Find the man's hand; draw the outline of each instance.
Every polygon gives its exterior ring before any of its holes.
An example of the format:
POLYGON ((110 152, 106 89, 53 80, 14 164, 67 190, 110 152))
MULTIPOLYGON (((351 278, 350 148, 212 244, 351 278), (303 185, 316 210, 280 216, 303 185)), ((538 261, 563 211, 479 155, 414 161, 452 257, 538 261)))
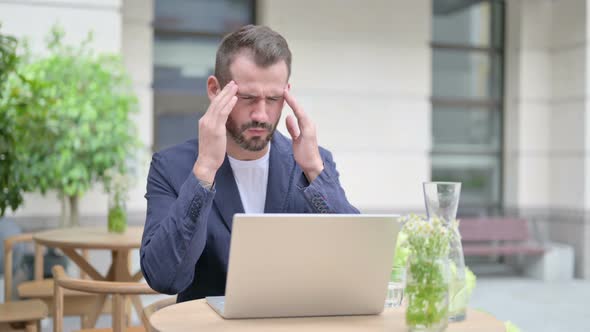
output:
POLYGON ((294 112, 295 116, 289 115, 286 119, 286 126, 292 138, 294 157, 297 163, 303 171, 309 182, 311 182, 322 172, 324 168, 317 141, 316 129, 315 125, 300 106, 299 106, 294 98, 286 88, 284 91, 284 97, 288 104, 294 112))
POLYGON ((193 167, 193 172, 198 179, 206 182, 213 183, 217 171, 221 166, 225 158, 227 138, 226 135, 226 122, 237 101, 237 95, 238 88, 234 81, 230 81, 216 97, 212 101, 206 112, 199 121, 199 155, 193 167))

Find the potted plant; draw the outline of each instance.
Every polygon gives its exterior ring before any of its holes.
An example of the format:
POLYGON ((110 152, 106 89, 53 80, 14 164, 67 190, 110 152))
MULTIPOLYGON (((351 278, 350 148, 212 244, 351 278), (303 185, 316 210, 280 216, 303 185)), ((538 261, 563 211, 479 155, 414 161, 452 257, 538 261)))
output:
POLYGON ((95 182, 103 182, 106 170, 123 165, 127 159, 132 158, 138 146, 131 114, 137 110, 137 100, 132 91, 131 82, 118 55, 97 54, 90 49, 91 35, 77 47, 63 44, 64 32, 57 26, 51 30, 47 45, 49 52, 47 56, 30 60, 19 66, 19 75, 10 75, 7 84, 7 92, 1 101, 3 108, 14 114, 14 149, 16 157, 15 164, 26 177, 27 190, 44 192, 55 189, 62 202, 61 226, 74 226, 79 224, 78 200, 95 182))

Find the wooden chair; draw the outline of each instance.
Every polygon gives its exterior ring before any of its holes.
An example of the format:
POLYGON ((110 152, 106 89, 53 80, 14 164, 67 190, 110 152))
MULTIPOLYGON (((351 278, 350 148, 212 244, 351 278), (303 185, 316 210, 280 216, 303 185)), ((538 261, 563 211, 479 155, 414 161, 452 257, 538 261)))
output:
POLYGON ((0 304, 0 331, 11 332, 21 331, 32 332, 36 332, 40 331, 40 321, 48 316, 48 309, 46 304, 42 301, 37 299, 38 300, 30 300, 9 302, 0 304))
MULTIPOLYGON (((137 296, 131 297, 132 304, 140 315, 143 326, 125 328, 127 320, 125 306, 126 300, 128 296, 139 295, 158 294, 145 283, 131 282, 120 282, 100 281, 77 279, 71 278, 65 274, 62 266, 55 266, 52 268, 55 285, 54 289, 55 293, 54 313, 54 332, 63 332, 63 320, 64 290, 71 290, 88 293, 104 295, 112 295, 112 301, 113 305, 112 312, 113 332, 132 331, 136 332, 143 331, 147 331, 144 327, 149 327, 149 323, 144 313, 140 302, 137 296)), ((85 329, 80 331, 86 332, 111 331, 111 329, 85 329)))
MULTIPOLYGON (((22 282, 17 288, 18 295, 22 299, 40 299, 47 305, 49 312, 52 312, 54 289, 54 283, 52 279, 43 279, 43 253, 45 248, 35 242, 34 267, 34 280, 22 282)), ((96 322, 90 322, 87 316, 93 309, 96 305, 97 300, 97 296, 85 293, 67 290, 64 295, 65 299, 64 314, 68 316, 80 316, 82 326, 86 327, 94 324, 96 322)), ((5 281, 4 286, 5 302, 12 301, 12 290, 13 272, 12 274, 13 250, 14 246, 18 243, 33 242, 33 234, 27 233, 6 238, 4 242, 4 261, 5 281)), ((105 306, 105 312, 110 312, 110 304, 105 306)), ((83 251, 82 254, 87 257, 87 251, 83 251)), ((80 277, 85 277, 82 272, 80 277)))
POLYGON ((150 322, 149 320, 153 313, 154 313, 159 310, 176 303, 178 297, 174 296, 172 297, 166 298, 155 302, 149 305, 144 308, 143 312, 148 324, 148 331, 151 332, 158 332, 158 330, 153 327, 150 322))

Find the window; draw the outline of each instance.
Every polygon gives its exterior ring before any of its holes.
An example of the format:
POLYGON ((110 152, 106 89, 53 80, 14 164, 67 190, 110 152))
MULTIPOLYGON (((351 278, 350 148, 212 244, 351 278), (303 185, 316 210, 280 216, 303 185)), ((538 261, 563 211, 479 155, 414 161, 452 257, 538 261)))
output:
POLYGON ((156 0, 154 16, 154 84, 154 150, 158 150, 197 137, 198 120, 210 104, 206 94, 206 78, 213 73, 217 47, 224 35, 244 25, 255 23, 255 0, 156 0))
POLYGON ((502 140, 503 78, 504 46, 503 44, 505 1, 493 0, 436 0, 432 2, 433 11, 432 32, 432 173, 432 181, 462 181, 462 191, 459 214, 493 214, 501 209, 502 181, 502 140))

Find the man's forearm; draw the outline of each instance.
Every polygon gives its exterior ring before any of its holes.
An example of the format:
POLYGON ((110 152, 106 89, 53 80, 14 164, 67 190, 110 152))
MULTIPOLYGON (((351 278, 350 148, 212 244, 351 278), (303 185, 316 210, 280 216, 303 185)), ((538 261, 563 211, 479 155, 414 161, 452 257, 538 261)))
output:
POLYGON ((311 208, 313 213, 344 213, 357 214, 361 212, 357 209, 349 203, 343 190, 338 180, 336 171, 326 167, 311 183, 307 182, 305 178, 301 179, 299 187, 311 208))
POLYGON ((162 293, 175 294, 185 289, 189 286, 193 279, 195 265, 205 247, 207 232, 207 223, 215 192, 204 188, 192 173, 182 185, 177 198, 171 195, 164 185, 163 180, 155 170, 150 169, 150 176, 148 180, 148 191, 146 197, 148 201, 148 210, 142 243, 140 258, 142 270, 149 285, 154 289, 162 293))

